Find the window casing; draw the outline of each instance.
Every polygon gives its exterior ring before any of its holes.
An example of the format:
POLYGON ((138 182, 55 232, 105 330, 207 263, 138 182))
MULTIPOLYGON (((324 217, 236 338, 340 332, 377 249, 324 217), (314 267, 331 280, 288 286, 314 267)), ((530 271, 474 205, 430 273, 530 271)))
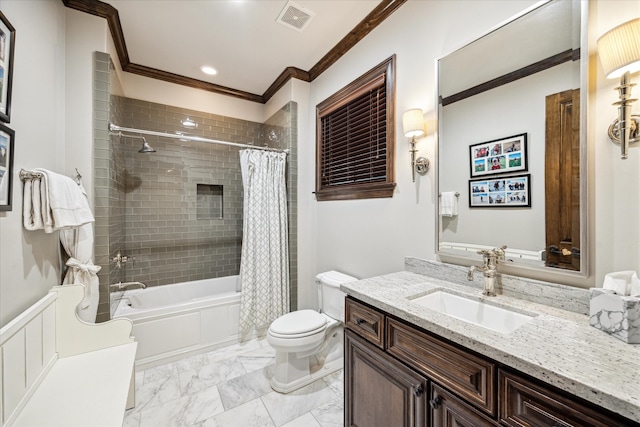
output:
POLYGON ((318 201, 392 197, 395 186, 395 55, 394 55, 324 101, 316 106, 316 197, 318 201))

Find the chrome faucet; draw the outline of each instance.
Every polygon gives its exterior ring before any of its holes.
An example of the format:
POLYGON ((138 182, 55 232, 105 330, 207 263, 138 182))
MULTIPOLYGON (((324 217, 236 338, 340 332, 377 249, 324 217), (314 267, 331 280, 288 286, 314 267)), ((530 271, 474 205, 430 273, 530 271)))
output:
POLYGON ((468 271, 467 277, 469 281, 473 281, 475 271, 482 271, 484 276, 484 286, 483 295, 490 296, 496 296, 495 287, 496 289, 497 269, 498 261, 505 259, 505 249, 508 247, 505 245, 499 248, 479 250, 477 253, 483 256, 483 266, 471 266, 468 271))
POLYGON ((141 282, 124 282, 126 283, 118 282, 120 283, 110 285, 111 290, 121 291, 126 290, 137 287, 139 288, 146 289, 147 285, 141 282))

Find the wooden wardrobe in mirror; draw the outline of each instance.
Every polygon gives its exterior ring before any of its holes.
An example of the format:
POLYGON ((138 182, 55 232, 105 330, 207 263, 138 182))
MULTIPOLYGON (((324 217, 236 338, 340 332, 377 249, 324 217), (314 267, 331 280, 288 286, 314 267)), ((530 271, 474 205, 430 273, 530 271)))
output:
POLYGON ((580 125, 580 90, 574 89, 546 96, 545 194, 546 252, 546 266, 580 271, 580 125))

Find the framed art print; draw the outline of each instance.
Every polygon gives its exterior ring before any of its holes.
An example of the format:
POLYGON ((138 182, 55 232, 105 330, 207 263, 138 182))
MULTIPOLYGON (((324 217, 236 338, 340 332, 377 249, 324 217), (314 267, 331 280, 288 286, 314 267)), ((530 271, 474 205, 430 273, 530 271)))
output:
POLYGON ((470 177, 474 177, 493 174, 498 174, 515 172, 527 170, 527 133, 508 137, 472 145, 471 144, 469 153, 470 157, 470 177))
POLYGON ((0 120, 6 123, 10 123, 10 115, 12 88, 13 62, 15 43, 15 30, 3 13, 0 10, 0 120))
POLYGON ((14 131, 2 124, 0 124, 0 211, 12 211, 12 186, 13 164, 13 151, 15 135, 14 131))
POLYGON ((531 199, 530 174, 520 175, 507 177, 478 179, 469 181, 469 208, 483 207, 487 208, 510 207, 531 207, 531 199))

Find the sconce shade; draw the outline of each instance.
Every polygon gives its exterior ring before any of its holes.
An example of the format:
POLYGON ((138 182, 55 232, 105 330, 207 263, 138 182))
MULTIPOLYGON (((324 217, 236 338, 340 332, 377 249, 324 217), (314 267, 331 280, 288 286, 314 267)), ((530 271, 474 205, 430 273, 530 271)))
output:
POLYGON ((624 23, 612 29, 600 37, 597 42, 598 55, 605 72, 607 78, 618 78, 628 71, 632 73, 640 70, 640 18, 638 18, 624 23))
POLYGON ((424 122, 423 113, 421 109, 412 109, 404 112, 402 118, 404 135, 409 138, 421 136, 425 134, 425 126, 424 122))

